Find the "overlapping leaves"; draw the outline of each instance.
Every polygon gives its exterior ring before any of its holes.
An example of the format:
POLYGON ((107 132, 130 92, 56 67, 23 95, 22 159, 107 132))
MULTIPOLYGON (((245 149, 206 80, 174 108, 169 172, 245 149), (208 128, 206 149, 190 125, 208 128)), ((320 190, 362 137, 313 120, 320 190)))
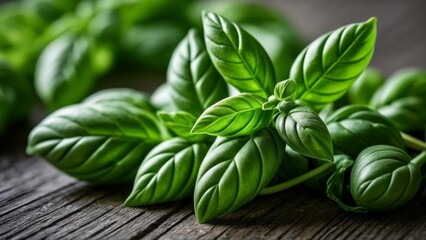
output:
POLYGON ((265 187, 274 176, 280 164, 284 149, 283 148, 284 144, 274 129, 266 128, 250 136, 246 136, 237 138, 217 138, 201 165, 195 189, 194 200, 196 216, 198 221, 202 223, 224 214, 229 213, 237 209, 251 200, 265 187))
POLYGON ((225 80, 236 88, 241 92, 256 94, 267 98, 273 91, 274 86, 276 82, 275 75, 272 63, 269 57, 259 42, 242 28, 236 24, 216 14, 208 12, 204 12, 202 17, 205 41, 208 52, 213 63, 225 80))

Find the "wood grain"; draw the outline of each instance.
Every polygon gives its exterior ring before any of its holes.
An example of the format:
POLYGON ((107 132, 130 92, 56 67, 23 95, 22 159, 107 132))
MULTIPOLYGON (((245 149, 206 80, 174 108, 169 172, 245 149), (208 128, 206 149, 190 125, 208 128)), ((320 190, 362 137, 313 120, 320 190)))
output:
POLYGON ((36 158, 23 156, 11 158, 1 155, 2 169, 0 193, 0 239, 41 239, 47 237, 51 239, 111 239, 115 238, 126 239, 153 238, 170 239, 192 239, 196 238, 211 239, 232 239, 236 238, 259 239, 335 239, 364 239, 368 238, 395 239, 426 239, 426 194, 421 195, 410 205, 390 213, 380 213, 358 214, 345 212, 325 197, 311 192, 301 187, 270 196, 261 196, 231 215, 217 219, 207 224, 198 224, 193 213, 191 200, 147 208, 125 208, 122 204, 130 190, 130 186, 100 187, 77 181, 64 175, 43 161, 36 158))

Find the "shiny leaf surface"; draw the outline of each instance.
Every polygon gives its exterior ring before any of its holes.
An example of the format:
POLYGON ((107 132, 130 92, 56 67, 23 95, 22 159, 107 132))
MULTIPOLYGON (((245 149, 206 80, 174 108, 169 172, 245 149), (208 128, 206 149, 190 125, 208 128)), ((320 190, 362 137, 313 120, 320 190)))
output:
POLYGON ((207 154, 201 165, 196 184, 194 198, 195 211, 198 222, 203 223, 208 221, 216 217, 232 212, 253 199, 269 182, 274 176, 281 162, 283 156, 284 144, 274 129, 266 128, 251 135, 237 138, 217 138, 215 142, 207 154))
POLYGON ((328 117, 326 121, 335 149, 354 158, 356 158, 361 151, 370 146, 382 144, 395 146, 405 150, 404 142, 396 126, 391 122, 376 111, 360 105, 349 105, 338 110, 328 117))
POLYGON ((376 34, 376 19, 372 18, 367 21, 362 23, 348 25, 321 36, 305 48, 296 59, 292 66, 290 73, 290 78, 296 81, 298 88, 296 98, 317 109, 320 109, 328 103, 335 101, 345 93, 362 73, 368 65, 373 53, 376 34))
POLYGON ((304 155, 314 158, 327 161, 333 161, 333 148, 330 135, 325 124, 315 112, 311 108, 297 104, 293 102, 284 102, 279 104, 278 108, 279 112, 275 117, 275 125, 278 132, 286 144, 294 150, 304 155))
POLYGON ((266 52, 257 40, 238 25, 216 14, 204 12, 202 16, 205 41, 208 52, 213 63, 216 68, 227 82, 235 87, 241 92, 257 94, 266 98, 273 93, 273 89, 276 82, 275 75, 272 63, 266 52))
POLYGON ((131 194, 127 199, 125 203, 126 206, 143 206, 169 202, 180 200, 188 197, 193 194, 197 176, 200 165, 208 150, 208 145, 204 143, 192 143, 182 138, 173 138, 163 142, 150 151, 142 163, 138 171, 131 194))
POLYGON ((121 101, 113 101, 106 103, 89 103, 73 105, 54 112, 35 127, 30 134, 27 149, 28 154, 40 156, 62 171, 78 179, 101 184, 114 184, 133 180, 137 169, 145 156, 151 148, 162 141, 168 136, 163 126, 159 124, 155 114, 134 104, 121 101))
POLYGON ((380 211, 385 211, 394 209, 403 205, 412 199, 416 194, 419 189, 421 178, 421 174, 419 169, 415 164, 410 162, 410 158, 406 152, 397 147, 382 145, 377 145, 367 148, 361 152, 354 163, 351 173, 350 182, 350 187, 353 198, 357 204, 369 210, 380 211))
POLYGON ((224 99, 205 110, 199 118, 192 129, 192 133, 200 134, 199 133, 217 136, 226 136, 226 137, 247 135, 265 127, 270 123, 272 117, 273 111, 266 111, 262 110, 262 104, 267 100, 259 96, 246 93, 224 99))

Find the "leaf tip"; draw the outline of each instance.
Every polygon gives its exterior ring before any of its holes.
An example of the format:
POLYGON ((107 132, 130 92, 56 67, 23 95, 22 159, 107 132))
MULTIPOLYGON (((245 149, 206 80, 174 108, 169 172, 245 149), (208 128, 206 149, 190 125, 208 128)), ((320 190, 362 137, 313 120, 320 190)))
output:
POLYGON ((366 22, 367 24, 376 25, 377 21, 377 18, 376 17, 373 17, 369 18, 366 22))
POLYGON ((133 193, 132 194, 131 193, 125 201, 123 205, 126 207, 134 207, 140 205, 135 201, 135 197, 133 193))

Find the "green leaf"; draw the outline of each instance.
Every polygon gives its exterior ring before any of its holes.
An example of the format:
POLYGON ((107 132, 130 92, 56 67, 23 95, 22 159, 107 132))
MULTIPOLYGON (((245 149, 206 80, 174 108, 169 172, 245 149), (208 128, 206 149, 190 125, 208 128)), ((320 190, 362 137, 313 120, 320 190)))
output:
POLYGON ((304 155, 314 158, 327 161, 333 161, 333 146, 331 140, 331 138, 326 126, 319 116, 310 108, 293 102, 283 102, 278 105, 279 112, 275 117, 275 125, 278 132, 287 145, 296 151, 304 155))
POLYGON ((279 137, 275 130, 271 128, 265 128, 250 136, 246 136, 237 138, 217 138, 215 142, 207 154, 201 165, 196 184, 194 198, 195 211, 198 222, 203 223, 217 217, 234 211, 250 201, 265 187, 274 176, 281 162, 285 145, 279 137))
POLYGON ((168 83, 163 83, 155 89, 156 90, 152 93, 150 101, 156 109, 164 111, 177 111, 176 107, 173 103, 173 100, 171 96, 171 88, 168 83))
POLYGON ((269 125, 272 117, 273 111, 262 111, 262 105, 267 100, 257 95, 246 93, 224 99, 205 110, 195 124, 191 132, 198 134, 207 134, 217 136, 223 136, 227 137, 247 135, 252 133, 269 125))
POLYGON ((290 74, 290 78, 296 81, 298 87, 296 98, 318 110, 327 104, 336 100, 342 96, 351 86, 362 73, 368 65, 373 54, 376 35, 376 19, 372 18, 367 21, 362 23, 347 25, 320 37, 313 42, 302 51, 296 59, 292 66, 290 74))
POLYGON ((155 114, 156 110, 151 104, 149 95, 143 92, 137 90, 126 88, 113 88, 101 90, 95 93, 84 99, 84 103, 102 103, 117 102, 117 101, 121 102, 130 103, 140 108, 151 112, 155 114))
POLYGON ((95 81, 92 70, 90 54, 90 41, 82 35, 68 33, 56 39, 44 49, 38 61, 35 74, 35 88, 38 95, 47 107, 51 110, 57 109, 64 106, 78 102, 88 95, 95 81))
POLYGON ((404 150, 393 146, 379 145, 369 147, 362 151, 357 158, 352 168, 350 180, 350 187, 353 198, 358 205, 369 210, 380 211, 388 211, 402 206, 412 199, 417 193, 419 189, 421 180, 421 174, 419 168, 414 163, 410 162, 410 158, 404 150))
POLYGON ((175 105, 176 109, 192 113, 193 115, 198 116, 208 107, 222 99, 228 96, 227 86, 225 82, 221 79, 220 75, 213 66, 205 48, 202 36, 197 30, 190 30, 187 36, 181 42, 176 49, 171 59, 167 73, 167 82, 170 87, 170 92, 172 101, 175 105))
POLYGON ((174 132, 177 136, 182 137, 192 142, 198 142, 204 140, 207 137, 200 134, 195 135, 191 134, 191 130, 197 120, 197 118, 191 114, 187 112, 182 111, 172 112, 167 112, 161 111, 156 113, 160 119, 167 128, 174 132))
POLYGON ((426 102, 422 99, 418 97, 403 97, 405 98, 398 99, 388 105, 383 106, 378 109, 378 112, 394 123, 399 130, 404 131, 421 131, 425 129, 426 123, 426 112, 425 110, 426 102))
POLYGON ((2 89, 0 87, 0 135, 2 134, 4 129, 5 129, 8 119, 8 111, 7 113, 8 106, 6 101, 6 97, 2 89))
POLYGON ((133 180, 138 167, 149 150, 162 141, 168 136, 166 130, 159 122, 154 113, 130 102, 120 101, 112 101, 108 102, 93 102, 68 106, 53 113, 36 126, 30 133, 27 154, 40 156, 62 171, 78 179, 101 184, 114 184, 133 180))
POLYGON ((384 85, 374 94, 371 104, 375 107, 379 107, 387 105, 399 99, 406 97, 419 97, 426 101, 426 70, 417 69, 404 69, 397 72, 387 79, 384 85))
POLYGON ((376 91, 371 101, 371 105, 376 108, 379 112, 392 121, 397 125, 399 129, 405 131, 424 130, 426 123, 426 114, 423 107, 426 105, 426 71, 419 69, 405 69, 397 72, 388 79, 383 86, 376 91))
POLYGON ((327 182, 327 195, 330 199, 334 201, 343 209, 347 211, 361 212, 365 212, 367 210, 363 207, 355 206, 350 206, 356 204, 352 203, 349 203, 348 199, 350 196, 349 186, 348 188, 349 183, 346 183, 346 178, 349 174, 354 161, 348 156, 341 154, 334 157, 334 161, 336 165, 336 169, 334 173, 330 177, 327 182))
POLYGON ((277 84, 274 89, 274 95, 277 99, 286 101, 289 100, 294 100, 294 96, 296 92, 297 88, 295 81, 291 80, 292 79, 288 79, 277 83, 277 84))
POLYGON ((361 104, 368 105, 370 102, 376 90, 382 86, 384 82, 384 77, 380 71, 371 68, 367 68, 364 72, 355 82, 348 91, 348 99, 350 104, 361 104))
POLYGON ((405 149, 405 145, 399 131, 394 124, 377 112, 361 105, 350 105, 339 109, 333 114, 327 118, 326 123, 336 150, 354 158, 364 149, 370 146, 382 144, 389 145, 405 149))
POLYGON ((242 92, 257 94, 264 97, 271 95, 276 82, 275 75, 272 63, 269 57, 263 48, 257 40, 236 24, 218 15, 211 13, 203 12, 203 21, 204 35, 207 49, 213 64, 227 82, 242 92))
POLYGON ((292 149, 288 146, 286 146, 285 149, 284 156, 282 160, 281 164, 277 172, 278 177, 284 181, 287 180, 297 177, 309 171, 309 162, 307 158, 305 156, 298 153, 292 149))
POLYGON ((142 67, 150 69, 155 69, 166 70, 166 69, 174 50, 179 43, 185 36, 187 32, 187 29, 178 23, 172 22, 151 22, 143 24, 139 24, 129 29, 124 35, 121 40, 121 49, 118 53, 122 59, 119 60, 129 62, 136 67, 142 67))
POLYGON ((270 57, 273 64, 277 81, 289 78, 289 75, 291 66, 295 59, 303 48, 304 44, 294 29, 286 24, 275 21, 276 22, 269 22, 261 24, 257 22, 251 25, 245 24, 241 26, 258 40, 270 57))
POLYGON ((173 138, 163 142, 150 151, 141 165, 138 171, 134 184, 132 192, 125 202, 125 206, 143 206, 176 201, 192 196, 195 186, 197 176, 200 165, 208 150, 208 145, 204 143, 192 143, 183 138, 173 138))

